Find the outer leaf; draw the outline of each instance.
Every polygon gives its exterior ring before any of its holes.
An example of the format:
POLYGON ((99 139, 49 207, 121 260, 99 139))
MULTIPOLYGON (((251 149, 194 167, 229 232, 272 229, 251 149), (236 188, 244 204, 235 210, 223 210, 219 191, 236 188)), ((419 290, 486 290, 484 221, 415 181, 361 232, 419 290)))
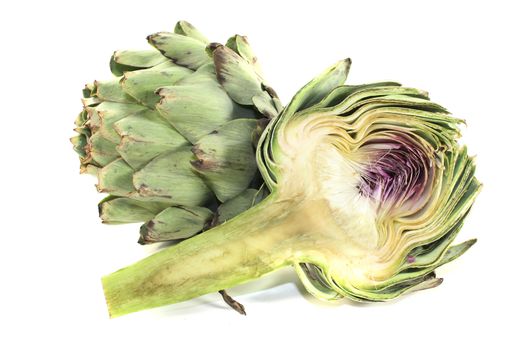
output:
POLYGON ((176 24, 174 32, 177 34, 180 34, 197 40, 205 44, 208 44, 208 39, 190 23, 186 21, 180 21, 176 24))
POLYGON ((198 160, 192 162, 193 166, 203 177, 221 202, 228 200, 238 195, 248 187, 256 172, 257 168, 254 157, 255 152, 252 144, 251 133, 256 125, 256 121, 252 119, 237 119, 226 124, 222 127, 200 139, 193 149, 194 154, 197 156, 198 160))
POLYGON ((97 98, 103 101, 107 101, 123 103, 134 103, 135 101, 131 96, 127 95, 120 85, 118 80, 111 80, 109 81, 95 81, 94 83, 95 89, 93 93, 97 98))
POLYGON ((253 105, 253 96, 265 95, 268 100, 270 96, 262 90, 262 82, 252 66, 231 49, 225 46, 218 46, 213 52, 213 57, 216 69, 217 79, 235 102, 244 105, 253 105))
POLYGON ((129 116, 115 123, 114 127, 121 139, 117 149, 124 160, 135 169, 139 169, 161 153, 177 149, 182 146, 189 144, 185 138, 181 135, 155 111, 149 111, 129 116))
POLYGON ((123 196, 131 196, 136 192, 132 182, 133 170, 123 159, 117 159, 102 168, 98 173, 98 183, 97 188, 100 192, 111 193, 112 195, 123 196))
POLYGON ((178 207, 169 207, 161 212, 141 227, 141 238, 138 243, 149 243, 163 241, 184 239, 190 237, 203 230, 206 225, 211 221, 213 214, 209 209, 202 207, 190 207, 180 206, 178 207))
POLYGON ((259 112, 267 118, 271 119, 277 117, 279 113, 273 102, 273 99, 269 99, 266 94, 262 94, 253 97, 252 102, 259 112))
POLYGON ((121 83, 123 90, 128 94, 134 98, 140 103, 153 109, 158 102, 159 102, 160 98, 155 92, 159 87, 172 85, 181 79, 188 76, 193 73, 190 69, 178 66, 170 62, 148 69, 129 72, 125 73, 121 83))
POLYGON ((95 163, 101 166, 105 166, 119 157, 119 155, 115 148, 116 144, 109 140, 103 137, 101 133, 97 133, 89 138, 87 147, 89 151, 90 156, 95 163))
POLYGON ((348 58, 347 59, 340 61, 322 73, 322 74, 315 78, 298 91, 286 108, 284 114, 289 115, 313 105, 321 100, 331 91, 338 86, 343 84, 347 78, 348 72, 352 61, 348 58))
POLYGON ((168 204, 160 202, 161 203, 156 202, 144 201, 134 199, 110 196, 102 201, 99 205, 99 212, 102 222, 108 224, 119 224, 128 223, 143 222, 151 219, 161 211, 165 209, 168 204))
POLYGON ((122 51, 115 51, 110 61, 110 68, 112 73, 116 76, 122 76, 127 71, 134 71, 134 70, 152 67, 169 60, 157 50, 124 50, 122 51))
POLYGON ((195 143, 198 139, 214 130, 230 120, 235 119, 235 105, 224 91, 218 84, 213 77, 207 75, 183 81, 179 84, 168 88, 161 88, 158 92, 162 99, 157 106, 157 108, 163 117, 168 121, 183 135, 191 142, 195 143))
POLYGON ((163 32, 151 35, 147 37, 149 43, 159 50, 163 55, 173 60, 177 64, 194 70, 205 64, 210 62, 210 58, 206 52, 206 44, 196 39, 186 36, 178 34, 163 32))
POLYGON ((261 201, 267 194, 265 189, 261 190, 250 188, 242 192, 237 196, 227 201, 220 205, 217 211, 218 213, 218 222, 222 223, 233 218, 243 212, 252 207, 261 201))
POLYGON ((246 36, 236 35, 227 40, 226 46, 233 50, 240 56, 248 63, 253 66, 256 73, 262 78, 262 74, 260 64, 259 66, 258 60, 250 45, 249 44, 246 36))
POLYGON ((148 198, 166 201, 182 205, 197 206, 203 205, 211 199, 211 193, 204 181, 193 172, 190 162, 194 158, 190 148, 183 147, 178 150, 162 154, 150 162, 133 176, 133 180, 134 186, 144 198, 148 198))
POLYGON ((90 118, 89 125, 105 138, 118 145, 120 138, 114 128, 115 123, 129 115, 146 111, 146 107, 134 104, 127 104, 112 102, 102 102, 91 110, 89 114, 90 118))

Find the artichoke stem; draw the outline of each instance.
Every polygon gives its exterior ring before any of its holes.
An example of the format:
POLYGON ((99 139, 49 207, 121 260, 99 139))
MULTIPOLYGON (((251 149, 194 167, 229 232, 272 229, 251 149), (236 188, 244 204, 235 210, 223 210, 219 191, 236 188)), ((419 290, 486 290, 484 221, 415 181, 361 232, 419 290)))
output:
POLYGON ((291 260, 290 238, 295 236, 296 219, 290 218, 289 203, 274 200, 273 196, 269 196, 261 203, 233 219, 178 244, 167 248, 140 261, 104 277, 102 281, 110 317, 116 317, 141 310, 152 308, 183 301, 209 293, 220 291, 259 277, 289 264, 291 260))

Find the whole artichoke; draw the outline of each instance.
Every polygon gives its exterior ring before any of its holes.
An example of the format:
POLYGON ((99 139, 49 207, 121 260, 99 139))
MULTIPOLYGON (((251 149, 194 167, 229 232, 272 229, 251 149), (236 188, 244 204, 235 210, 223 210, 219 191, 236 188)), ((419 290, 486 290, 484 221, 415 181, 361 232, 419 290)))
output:
POLYGON ((108 81, 96 81, 84 88, 83 109, 76 121, 78 136, 71 139, 81 162, 81 171, 98 177, 97 191, 110 194, 98 205, 102 222, 111 224, 145 222, 141 229, 140 243, 185 239, 217 223, 225 221, 259 201, 265 194, 256 164, 254 147, 263 128, 282 108, 276 95, 264 82, 256 59, 245 37, 236 35, 229 39, 226 46, 210 42, 188 22, 179 21, 173 33, 162 32, 148 36, 148 41, 156 50, 114 52, 110 62, 111 72, 118 78, 108 81))

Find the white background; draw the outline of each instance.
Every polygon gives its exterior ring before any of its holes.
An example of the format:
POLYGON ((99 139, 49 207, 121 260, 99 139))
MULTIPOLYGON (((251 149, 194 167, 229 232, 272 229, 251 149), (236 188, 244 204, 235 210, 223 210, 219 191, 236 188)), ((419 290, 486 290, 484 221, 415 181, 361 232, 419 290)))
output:
POLYGON ((318 1, 314 2, 256 1, 91 1, 23 1, 3 3, 1 11, 0 136, 2 213, 0 267, 0 348, 5 349, 117 349, 272 348, 413 349, 476 348, 523 349, 525 230, 523 226, 524 136, 525 116, 521 105, 525 95, 523 40, 525 28, 519 1, 427 2, 381 1, 318 1), (93 178, 78 175, 78 161, 67 139, 73 135, 73 121, 80 108, 80 91, 85 82, 109 77, 108 60, 114 49, 146 48, 146 34, 171 30, 178 19, 190 21, 214 41, 225 41, 232 33, 247 34, 266 72, 266 77, 285 102, 312 77, 339 59, 349 56, 353 59, 349 83, 394 80, 430 91, 431 97, 468 122, 463 140, 477 157, 478 177, 485 185, 457 241, 477 237, 479 241, 465 256, 437 271, 446 281, 437 289, 419 292, 387 304, 357 305, 345 301, 330 305, 316 301, 304 293, 293 272, 286 270, 230 291, 247 308, 248 316, 243 317, 225 307, 218 295, 209 295, 189 302, 108 320, 99 277, 148 255, 155 248, 136 245, 137 226, 105 226, 99 223, 96 204, 102 196, 95 191, 93 178))

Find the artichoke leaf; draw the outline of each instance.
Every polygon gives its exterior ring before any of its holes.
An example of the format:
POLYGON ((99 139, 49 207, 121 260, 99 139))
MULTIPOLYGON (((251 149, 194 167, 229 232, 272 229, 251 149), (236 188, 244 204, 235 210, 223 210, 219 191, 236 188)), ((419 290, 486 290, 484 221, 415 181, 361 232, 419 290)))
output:
POLYGON ((213 58, 216 71, 217 79, 234 101, 242 105, 252 105, 254 96, 260 96, 271 104, 271 98, 267 92, 262 89, 262 81, 256 72, 253 66, 247 62, 234 51, 226 46, 219 45, 213 51, 213 58))
POLYGON ((170 59, 178 65, 186 67, 195 70, 205 64, 210 62, 210 58, 206 52, 206 44, 201 41, 188 36, 174 33, 164 32, 161 32, 147 36, 148 42, 158 50, 166 57, 170 59))
POLYGON ((113 74, 118 77, 123 75, 126 71, 132 71, 140 69, 149 68, 168 61, 168 59, 156 50, 122 50, 118 51, 115 51, 110 60, 110 69, 113 74))
POLYGON ((257 204, 264 198, 268 195, 267 190, 263 187, 257 191, 257 189, 249 188, 245 190, 235 197, 228 200, 223 203, 218 207, 217 212, 217 222, 220 224, 225 222, 231 219, 257 204))
POLYGON ((110 224, 119 224, 143 222, 151 219, 160 212, 170 205, 162 202, 144 201, 130 198, 109 196, 99 203, 99 215, 103 223, 110 224))
POLYGON ((175 150, 184 145, 189 145, 189 142, 163 118, 155 111, 147 110, 141 113, 134 114, 122 119, 115 123, 114 128, 120 137, 120 142, 117 147, 117 150, 124 160, 132 167, 137 170, 141 168, 158 155, 171 150, 175 150))
POLYGON ((183 35, 197 40, 205 44, 208 44, 208 39, 197 29, 191 24, 189 22, 185 21, 179 21, 176 25, 174 31, 177 34, 183 35))
POLYGON ((238 195, 248 187, 252 180, 257 170, 257 166, 254 158, 255 152, 252 142, 251 136, 251 132, 256 126, 256 120, 250 119, 238 119, 231 121, 214 131, 200 139, 192 149, 193 152, 197 158, 192 164, 196 171, 202 176, 221 202, 226 201, 238 195))
POLYGON ((203 207, 176 206, 167 208, 141 226, 139 243, 144 244, 163 241, 179 240, 188 238, 204 230, 213 218, 213 212, 207 208, 203 207))
POLYGON ((193 144, 202 137, 229 121, 237 117, 235 104, 211 76, 204 76, 195 80, 184 80, 174 86, 160 88, 157 92, 161 98, 157 105, 157 109, 163 117, 193 144))
POLYGON ((167 64, 164 64, 147 69, 134 71, 125 73, 120 83, 124 91, 135 99, 140 103, 152 109, 156 107, 154 106, 159 102, 160 98, 155 92, 159 87, 172 85, 181 79, 193 73, 190 69, 176 65, 168 61, 167 64))
POLYGON ((199 206, 208 202, 211 198, 212 193, 201 178, 196 175, 190 162, 195 159, 191 151, 190 147, 183 146, 176 150, 167 152, 160 155, 154 159, 133 175, 133 185, 138 191, 141 197, 145 200, 167 201, 175 204, 191 206, 199 206))

